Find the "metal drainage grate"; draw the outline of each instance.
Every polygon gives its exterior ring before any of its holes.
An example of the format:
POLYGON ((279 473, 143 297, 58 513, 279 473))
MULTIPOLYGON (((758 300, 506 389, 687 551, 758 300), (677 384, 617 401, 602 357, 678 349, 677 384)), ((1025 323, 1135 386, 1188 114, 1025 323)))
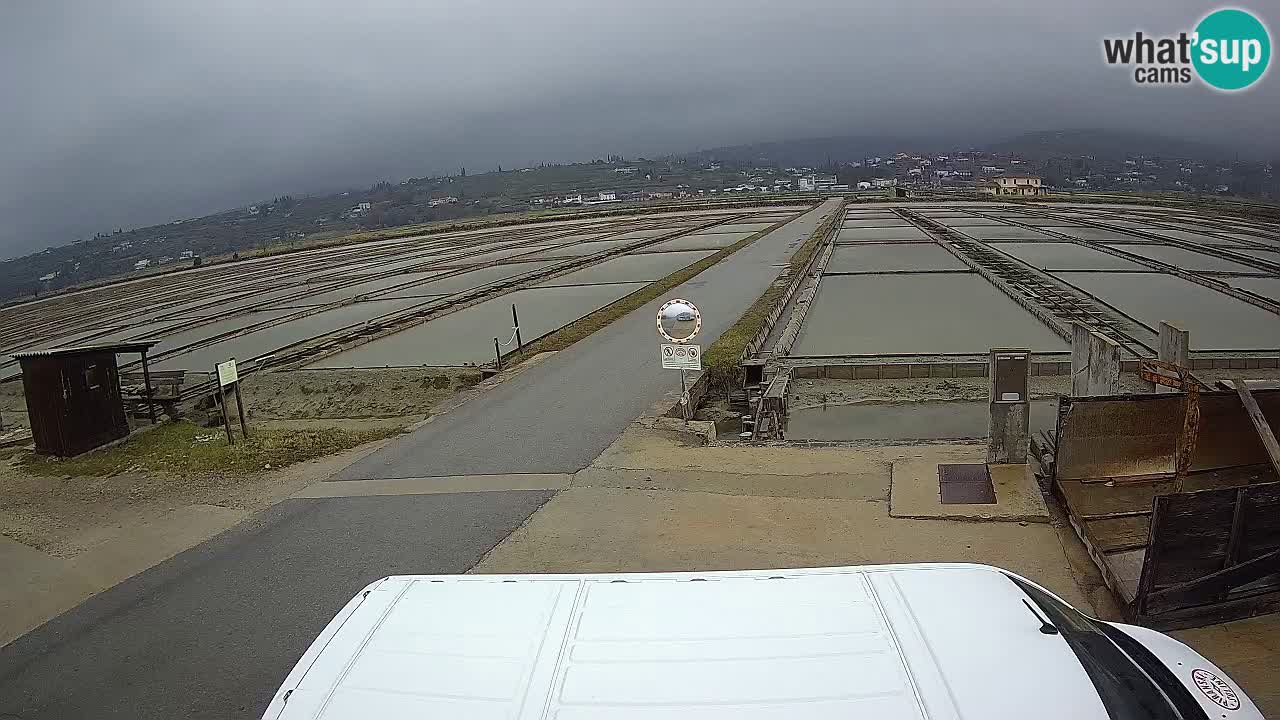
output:
POLYGON ((943 464, 938 466, 940 495, 942 504, 995 504, 996 500, 988 466, 984 464, 943 464))

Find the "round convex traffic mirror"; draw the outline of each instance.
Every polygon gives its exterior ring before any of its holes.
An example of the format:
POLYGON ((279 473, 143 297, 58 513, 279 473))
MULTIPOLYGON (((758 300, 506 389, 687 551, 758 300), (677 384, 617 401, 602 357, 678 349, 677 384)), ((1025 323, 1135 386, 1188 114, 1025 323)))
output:
POLYGON ((675 299, 663 305, 658 317, 660 333, 669 340, 673 342, 685 342, 695 336, 700 329, 701 320, 699 310, 689 301, 675 299))

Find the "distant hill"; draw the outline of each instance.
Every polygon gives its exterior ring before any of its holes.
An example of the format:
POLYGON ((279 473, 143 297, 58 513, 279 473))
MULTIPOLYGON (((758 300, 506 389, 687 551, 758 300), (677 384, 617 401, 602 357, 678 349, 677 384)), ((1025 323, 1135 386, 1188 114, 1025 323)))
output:
POLYGON ((691 162, 718 162, 776 164, 782 166, 805 166, 816 167, 835 162, 847 162, 873 156, 887 156, 900 151, 915 152, 929 152, 951 150, 958 146, 969 147, 974 141, 972 137, 937 137, 923 138, 850 135, 765 142, 712 148, 680 155, 691 162))
POLYGON ((691 162, 756 163, 818 167, 830 163, 849 162, 871 156, 888 156, 897 152, 928 153, 974 149, 1000 155, 1017 154, 1032 160, 1043 160, 1054 157, 1092 156, 1098 158, 1122 159, 1135 155, 1193 159, 1211 162, 1230 160, 1236 153, 1224 148, 1147 133, 1086 129, 1031 132, 995 141, 969 135, 953 137, 936 136, 925 138, 851 135, 764 142, 711 148, 680 155, 691 162))
POLYGON ((1086 129, 1031 132, 985 146, 983 150, 996 154, 1017 154, 1032 160, 1044 160, 1054 157, 1091 156, 1097 158, 1123 158, 1136 155, 1196 160, 1214 162, 1234 158, 1235 152, 1203 143, 1181 140, 1154 134, 1086 129))

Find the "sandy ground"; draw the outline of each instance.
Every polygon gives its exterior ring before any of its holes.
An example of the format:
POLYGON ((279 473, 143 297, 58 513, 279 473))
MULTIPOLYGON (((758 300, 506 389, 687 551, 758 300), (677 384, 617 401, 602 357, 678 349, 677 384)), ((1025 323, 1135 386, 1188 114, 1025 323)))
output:
MULTIPOLYGON (((897 462, 980 462, 986 449, 983 444, 937 444, 870 447, 768 447, 716 444, 704 447, 677 433, 632 425, 619 440, 472 570, 479 573, 739 569, 927 561, 961 561, 993 564, 1020 573, 1048 587, 1073 604, 1104 619, 1119 620, 1119 608, 1058 506, 1049 501, 1049 523, 894 518, 889 515, 890 469, 897 462)), ((1174 633, 1232 674, 1268 716, 1280 715, 1280 679, 1273 670, 1280 657, 1280 614, 1174 633)))
POLYGON ((879 447, 875 448, 699 447, 673 442, 670 434, 633 426, 603 455, 477 566, 476 572, 549 571, 648 571, 694 569, 736 569, 926 561, 964 561, 998 564, 1041 582, 1074 603, 1094 609, 1076 582, 1055 527, 1045 523, 896 519, 889 516, 890 468, 894 461, 921 458, 938 462, 972 462, 982 460, 986 447, 977 444, 879 447))

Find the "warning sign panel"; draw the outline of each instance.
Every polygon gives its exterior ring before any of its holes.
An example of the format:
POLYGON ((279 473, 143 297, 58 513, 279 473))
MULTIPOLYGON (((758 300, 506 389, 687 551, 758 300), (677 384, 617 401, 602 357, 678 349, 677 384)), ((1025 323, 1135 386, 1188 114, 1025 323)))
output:
POLYGON ((663 369, 693 370, 698 371, 702 370, 701 361, 701 351, 700 346, 693 344, 661 344, 661 361, 663 369))

